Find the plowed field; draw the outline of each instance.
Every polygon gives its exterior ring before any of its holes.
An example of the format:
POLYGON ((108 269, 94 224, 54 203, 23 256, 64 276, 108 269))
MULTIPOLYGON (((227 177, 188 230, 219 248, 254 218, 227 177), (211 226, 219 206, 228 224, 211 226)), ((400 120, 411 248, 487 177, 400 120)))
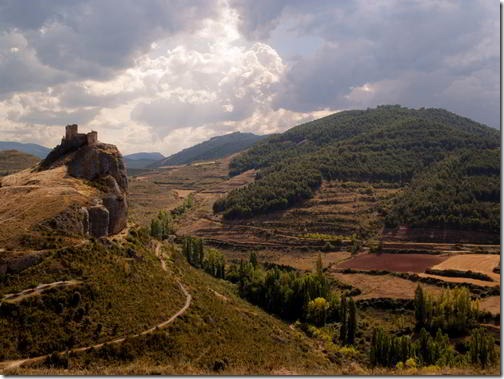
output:
POLYGON ((346 268, 366 270, 385 270, 395 272, 413 272, 420 273, 431 267, 440 263, 447 259, 447 256, 420 254, 390 254, 384 253, 382 254, 360 254, 349 260, 339 264, 337 268, 346 268))

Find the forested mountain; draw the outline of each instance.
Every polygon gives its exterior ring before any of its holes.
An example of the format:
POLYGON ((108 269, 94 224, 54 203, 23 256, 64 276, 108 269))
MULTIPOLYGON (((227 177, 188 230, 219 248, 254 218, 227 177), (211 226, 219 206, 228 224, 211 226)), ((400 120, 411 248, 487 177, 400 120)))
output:
MULTIPOLYGON (((273 136, 261 142, 231 162, 231 174, 235 175, 252 168, 259 169, 256 181, 247 187, 233 191, 227 197, 215 203, 214 210, 223 211, 226 218, 246 217, 275 210, 284 209, 312 196, 323 180, 344 180, 378 182, 386 182, 398 186, 404 186, 415 178, 405 197, 410 202, 398 201, 397 207, 403 206, 411 210, 412 219, 403 213, 400 220, 395 216, 390 216, 389 221, 411 222, 416 224, 414 207, 419 205, 415 200, 425 195, 432 175, 439 174, 437 163, 460 159, 482 151, 484 155, 474 161, 474 168, 480 164, 489 166, 490 174, 483 169, 481 175, 487 176, 500 171, 499 162, 494 159, 499 154, 500 142, 499 131, 441 109, 410 109, 398 106, 381 106, 363 111, 345 111, 295 127, 280 135, 273 136), (453 154, 460 158, 449 158, 453 154)), ((460 164, 460 175, 467 175, 474 187, 459 183, 478 205, 468 206, 472 210, 487 207, 478 203, 484 200, 476 193, 479 189, 478 176, 465 171, 466 164, 460 164)), ((494 211, 481 213, 481 227, 495 226, 494 211)), ((458 212, 458 207, 451 207, 445 212, 458 212)), ((437 180, 443 182, 449 178, 437 176, 437 180)), ((437 198, 434 194, 429 201, 433 204, 437 198)), ((425 219, 424 223, 436 222, 425 219)), ((463 226, 459 223, 451 222, 457 226, 463 226)), ((501 207, 498 203, 491 207, 501 207)), ((495 200, 495 194, 490 198, 495 200)))
POLYGON ((6 141, 0 141, 0 151, 9 150, 16 150, 28 154, 33 155, 39 158, 45 158, 51 149, 37 144, 25 143, 12 142, 6 141))
POLYGON ((230 134, 214 137, 209 140, 183 150, 177 153, 172 155, 167 158, 155 163, 150 167, 157 167, 171 165, 178 165, 191 163, 197 161, 201 161, 222 158, 232 154, 246 149, 266 137, 248 133, 235 132, 230 134))
POLYGON ((406 223, 412 226, 432 226, 489 231, 498 233, 500 229, 500 149, 485 149, 480 151, 464 151, 451 155, 416 177, 406 191, 395 200, 391 213, 387 215, 386 222, 389 226, 395 226, 402 223, 406 223))

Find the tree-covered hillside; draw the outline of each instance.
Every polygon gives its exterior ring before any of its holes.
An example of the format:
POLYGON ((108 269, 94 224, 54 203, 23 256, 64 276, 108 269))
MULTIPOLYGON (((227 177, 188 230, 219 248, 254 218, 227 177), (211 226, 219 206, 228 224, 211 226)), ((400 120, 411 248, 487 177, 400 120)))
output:
POLYGON ((412 226, 433 226, 488 231, 499 233, 500 229, 500 149, 486 149, 479 151, 465 151, 451 155, 414 179, 411 184, 402 195, 396 198, 391 212, 387 215, 386 222, 390 227, 406 223, 412 226))
POLYGON ((248 148, 265 137, 249 133, 244 133, 236 132, 230 134, 214 137, 209 140, 183 150, 155 163, 150 167, 158 167, 172 165, 178 165, 191 163, 197 161, 202 161, 221 158, 228 156, 234 153, 239 152, 248 148))
MULTIPOLYGON (((346 111, 295 127, 280 135, 271 137, 261 142, 242 155, 234 159, 231 164, 231 174, 237 174, 252 168, 260 169, 256 181, 247 187, 232 191, 227 197, 215 203, 214 210, 224 212, 225 218, 246 217, 275 210, 284 209, 312 196, 323 180, 347 180, 391 183, 397 186, 404 186, 419 174, 436 170, 436 164, 454 153, 464 151, 468 154, 500 148, 500 141, 498 131, 441 109, 410 109, 397 106, 383 106, 363 111, 346 111)), ((482 216, 482 225, 488 225, 494 221, 485 220, 490 214, 485 212, 482 216)), ((409 191, 410 197, 420 196, 409 191)), ((476 190, 471 186, 467 191, 476 190)), ((481 201, 474 195, 476 202, 481 201)))
POLYGON ((231 164, 231 174, 235 175, 249 169, 266 167, 276 162, 296 157, 306 153, 317 151, 322 147, 382 128, 386 127, 398 121, 404 121, 409 118, 420 120, 429 121, 451 126, 479 137, 487 137, 496 142, 500 139, 497 131, 481 124, 442 109, 410 109, 396 105, 392 106, 388 105, 366 110, 355 110, 339 112, 292 128, 282 134, 272 136, 256 144, 246 153, 234 159, 231 164))

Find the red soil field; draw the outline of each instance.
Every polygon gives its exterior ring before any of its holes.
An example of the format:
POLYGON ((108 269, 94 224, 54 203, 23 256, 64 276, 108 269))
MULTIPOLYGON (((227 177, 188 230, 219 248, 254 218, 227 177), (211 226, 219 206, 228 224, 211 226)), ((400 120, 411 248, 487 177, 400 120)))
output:
POLYGON ((411 272, 420 273, 433 266, 447 259, 447 256, 442 256, 422 254, 391 254, 384 253, 380 254, 361 254, 347 261, 340 263, 337 267, 342 269, 346 268, 368 270, 385 270, 393 272, 411 272))

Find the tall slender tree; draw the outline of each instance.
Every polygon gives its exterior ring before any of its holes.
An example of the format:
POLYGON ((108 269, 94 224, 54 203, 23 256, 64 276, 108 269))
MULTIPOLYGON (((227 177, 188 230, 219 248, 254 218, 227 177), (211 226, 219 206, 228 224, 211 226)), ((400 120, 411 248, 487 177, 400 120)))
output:
POLYGON ((346 344, 351 345, 355 342, 355 337, 357 329, 357 312, 356 305, 353 299, 354 298, 350 298, 348 302, 348 318, 347 325, 348 323, 347 329, 346 344))
POLYGON ((343 296, 341 302, 341 314, 340 318, 341 320, 340 335, 340 339, 341 343, 345 343, 347 338, 347 312, 348 314, 347 305, 347 300, 345 296, 343 296))

